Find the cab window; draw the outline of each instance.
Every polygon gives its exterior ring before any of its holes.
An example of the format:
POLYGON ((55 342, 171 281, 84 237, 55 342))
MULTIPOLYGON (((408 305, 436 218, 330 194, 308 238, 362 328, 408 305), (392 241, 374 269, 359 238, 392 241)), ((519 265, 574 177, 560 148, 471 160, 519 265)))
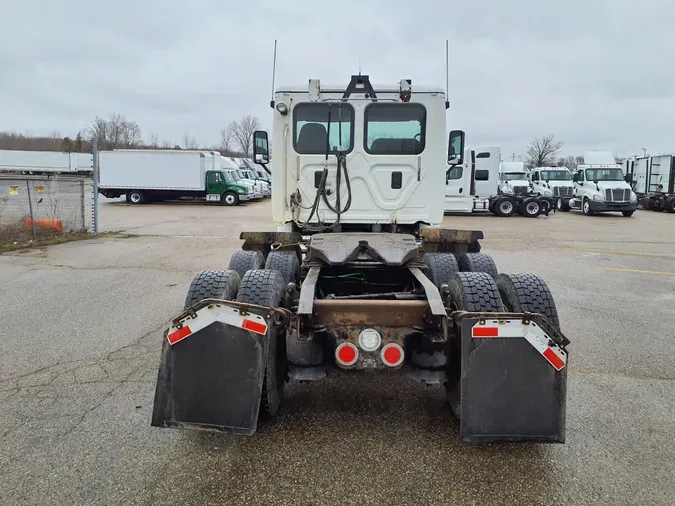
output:
POLYGON ((339 103, 334 104, 322 103, 300 103, 293 108, 293 135, 295 151, 300 154, 326 154, 327 147, 330 153, 349 152, 353 149, 354 129, 354 110, 351 105, 339 103))
POLYGON ((364 148, 367 153, 378 155, 418 155, 425 150, 426 109, 420 104, 402 103, 375 103, 366 107, 364 118, 365 125, 364 148))
POLYGON ((210 172, 208 177, 209 183, 215 184, 220 183, 222 182, 221 178, 220 173, 216 172, 210 172))
POLYGON ((461 166, 455 166, 447 171, 446 175, 446 179, 447 181, 460 179, 462 177, 463 173, 463 167, 461 166))

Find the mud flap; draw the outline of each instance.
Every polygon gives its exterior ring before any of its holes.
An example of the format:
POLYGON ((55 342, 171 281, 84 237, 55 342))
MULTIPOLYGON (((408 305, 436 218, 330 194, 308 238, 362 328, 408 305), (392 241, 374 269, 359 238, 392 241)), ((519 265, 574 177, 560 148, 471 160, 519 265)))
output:
POLYGON ((253 435, 256 430, 264 372, 265 336, 216 321, 171 346, 165 334, 157 383, 151 425, 159 427, 192 428, 210 430, 243 435, 253 435))
MULTIPOLYGON (((498 337, 498 332, 485 331, 496 327, 485 327, 485 322, 471 317, 461 319, 461 365, 459 411, 461 439, 468 442, 497 442, 520 441, 564 443, 565 433, 567 362, 567 353, 542 330, 539 335, 547 337, 534 343, 521 336, 498 337), (481 321, 481 327, 475 326, 481 321)), ((529 328, 519 322, 514 322, 512 334, 521 334, 529 328)), ((540 329, 546 326, 541 321, 540 329)))

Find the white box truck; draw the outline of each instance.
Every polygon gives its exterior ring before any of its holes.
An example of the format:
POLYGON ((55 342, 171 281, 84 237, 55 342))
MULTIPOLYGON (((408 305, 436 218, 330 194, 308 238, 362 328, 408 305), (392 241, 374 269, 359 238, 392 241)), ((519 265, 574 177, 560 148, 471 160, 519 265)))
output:
POLYGON ((99 193, 109 198, 117 198, 125 194, 127 202, 137 204, 184 198, 197 198, 229 205, 233 205, 252 199, 252 191, 246 186, 237 181, 227 171, 220 169, 220 154, 217 159, 212 152, 169 150, 115 150, 99 152, 99 193))

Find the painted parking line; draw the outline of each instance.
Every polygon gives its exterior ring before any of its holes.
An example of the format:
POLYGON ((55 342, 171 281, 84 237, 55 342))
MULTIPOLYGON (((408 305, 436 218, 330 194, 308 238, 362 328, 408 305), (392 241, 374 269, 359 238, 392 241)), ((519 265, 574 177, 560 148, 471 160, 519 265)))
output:
POLYGON ((626 251, 607 250, 601 249, 577 248, 569 248, 570 250, 586 252, 604 253, 611 254, 635 255, 642 256, 647 256, 664 257, 675 258, 675 254, 663 253, 640 252, 626 251))
POLYGON ((641 270, 633 269, 619 268, 605 267, 601 267, 600 270, 617 271, 637 273, 642 273, 660 275, 668 275, 675 276, 675 272, 652 271, 648 270, 641 270))

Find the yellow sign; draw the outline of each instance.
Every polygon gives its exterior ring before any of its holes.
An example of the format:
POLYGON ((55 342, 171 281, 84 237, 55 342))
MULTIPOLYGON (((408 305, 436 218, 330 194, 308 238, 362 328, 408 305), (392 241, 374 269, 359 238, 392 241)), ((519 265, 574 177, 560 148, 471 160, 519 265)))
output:
POLYGON ((9 194, 12 195, 18 195, 19 186, 10 186, 9 189, 9 194))
POLYGON ((40 186, 36 186, 35 189, 35 193, 43 193, 44 191, 44 187, 40 186))

